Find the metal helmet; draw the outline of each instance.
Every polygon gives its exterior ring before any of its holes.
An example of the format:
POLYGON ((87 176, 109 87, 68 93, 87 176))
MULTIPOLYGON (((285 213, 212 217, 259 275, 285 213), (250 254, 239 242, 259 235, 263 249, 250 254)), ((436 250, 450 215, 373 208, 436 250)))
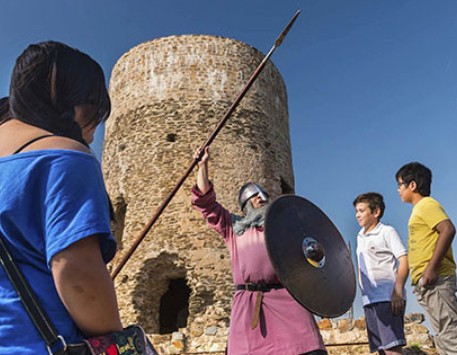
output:
POLYGON ((253 197, 257 195, 261 197, 263 201, 268 201, 269 197, 268 193, 267 193, 263 187, 255 183, 251 182, 244 184, 241 188, 239 192, 238 199, 241 210, 243 210, 247 202, 248 201, 253 197))

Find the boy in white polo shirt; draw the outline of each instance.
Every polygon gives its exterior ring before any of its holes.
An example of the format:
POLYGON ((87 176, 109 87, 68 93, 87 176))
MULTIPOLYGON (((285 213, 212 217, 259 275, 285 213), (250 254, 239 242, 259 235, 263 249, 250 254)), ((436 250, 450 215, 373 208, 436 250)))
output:
POLYGON ((405 293, 404 287, 409 271, 408 266, 407 251, 395 229, 380 222, 385 209, 383 198, 379 193, 370 192, 357 196, 353 203, 356 210, 356 218, 360 226, 362 227, 357 237, 357 251, 359 282, 361 290, 366 320, 369 343, 371 352, 377 351, 381 354, 402 354, 402 348, 406 343, 404 332, 405 293))

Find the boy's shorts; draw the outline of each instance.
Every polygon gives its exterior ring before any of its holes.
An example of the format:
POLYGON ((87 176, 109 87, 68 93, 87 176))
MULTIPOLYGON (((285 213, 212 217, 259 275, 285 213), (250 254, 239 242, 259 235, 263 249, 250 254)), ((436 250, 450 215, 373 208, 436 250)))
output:
POLYGON ((390 349, 397 346, 404 346, 406 343, 404 332, 404 310, 400 313, 396 315, 392 314, 391 303, 389 302, 379 302, 364 306, 370 351, 372 352, 390 349))

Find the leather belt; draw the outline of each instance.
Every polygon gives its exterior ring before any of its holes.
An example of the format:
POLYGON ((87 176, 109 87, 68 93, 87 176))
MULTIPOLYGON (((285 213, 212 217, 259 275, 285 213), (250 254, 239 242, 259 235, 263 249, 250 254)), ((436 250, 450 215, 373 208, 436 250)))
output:
POLYGON ((246 284, 240 284, 235 286, 237 291, 238 290, 255 291, 267 292, 271 290, 272 289, 281 289, 285 287, 281 284, 269 283, 248 283, 246 284))
POLYGON ((240 284, 235 286, 237 290, 244 290, 253 292, 257 292, 256 301, 253 318, 251 324, 251 329, 255 329, 259 323, 261 306, 264 292, 267 292, 273 289, 281 289, 285 287, 281 284, 267 283, 248 283, 246 284, 240 284))

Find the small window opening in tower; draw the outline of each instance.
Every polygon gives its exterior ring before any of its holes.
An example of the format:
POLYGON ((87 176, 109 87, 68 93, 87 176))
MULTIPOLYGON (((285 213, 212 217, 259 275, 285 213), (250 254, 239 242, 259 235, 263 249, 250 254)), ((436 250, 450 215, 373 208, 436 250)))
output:
POLYGON ((175 142, 176 140, 176 134, 172 133, 168 133, 166 136, 166 141, 169 142, 175 142))
POLYGON ((293 188, 281 177, 280 179, 281 187, 281 193, 284 194, 293 194, 294 192, 293 188))
POLYGON ((178 279, 173 279, 169 281, 169 289, 162 295, 160 303, 160 316, 159 314, 160 327, 159 334, 169 334, 187 326, 187 322, 189 313, 189 299, 191 291, 188 286, 185 278, 180 278, 178 279))

